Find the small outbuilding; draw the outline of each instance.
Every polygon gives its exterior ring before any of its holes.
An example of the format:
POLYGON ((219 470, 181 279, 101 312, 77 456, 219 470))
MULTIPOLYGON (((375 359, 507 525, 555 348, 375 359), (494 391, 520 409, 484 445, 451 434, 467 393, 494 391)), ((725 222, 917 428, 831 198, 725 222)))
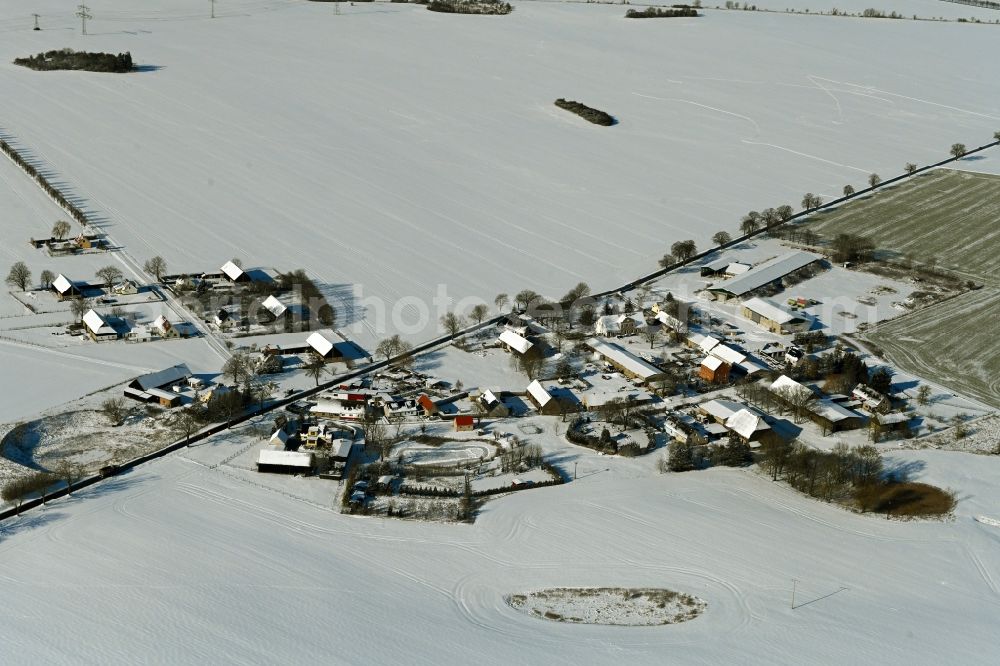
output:
POLYGON ((471 415, 460 415, 455 417, 454 422, 454 430, 460 432, 474 430, 474 417, 471 415))
POLYGON ((233 261, 228 261, 221 267, 221 271, 224 277, 230 282, 237 283, 250 282, 251 278, 241 267, 236 265, 233 261))

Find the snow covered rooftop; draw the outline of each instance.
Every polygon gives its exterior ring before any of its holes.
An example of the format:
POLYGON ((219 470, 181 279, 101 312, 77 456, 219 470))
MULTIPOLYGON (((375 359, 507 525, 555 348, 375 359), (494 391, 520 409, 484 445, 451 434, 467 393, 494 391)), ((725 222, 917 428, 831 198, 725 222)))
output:
POLYGON ((554 398, 553 397, 538 380, 534 380, 527 386, 527 391, 535 400, 539 407, 543 407, 554 398))
POLYGON ((105 319, 98 313, 92 309, 83 316, 83 322, 94 335, 106 335, 115 334, 115 329, 109 325, 105 319))
POLYGON ((233 261, 227 261, 221 268, 222 273, 226 275, 230 280, 235 281, 240 279, 246 275, 243 269, 235 264, 233 261))
POLYGON ((861 418, 860 414, 844 407, 838 403, 824 399, 812 403, 809 407, 809 411, 832 422, 836 422, 851 418, 861 418))
POLYGON ((746 300, 743 304, 744 307, 760 315, 765 318, 780 324, 785 324, 797 321, 803 321, 804 317, 781 306, 772 300, 757 297, 746 300))
POLYGON ((703 351, 707 353, 711 351, 714 347, 720 343, 718 339, 711 336, 696 333, 691 335, 690 335, 688 339, 690 343, 698 347, 703 351))
POLYGON ((737 412, 746 407, 743 403, 720 398, 714 399, 698 405, 699 409, 719 420, 724 421, 737 412))
POLYGON ((711 355, 719 358, 731 365, 738 365, 746 359, 746 354, 743 353, 731 347, 721 344, 717 344, 711 350, 711 355))
POLYGON ((280 317, 285 314, 288 310, 287 306, 282 303, 273 295, 269 295, 268 298, 263 301, 262 306, 270 312, 274 317, 280 317))
POLYGON ((723 291, 738 296, 753 291, 805 266, 822 259, 821 255, 803 251, 793 251, 760 264, 743 274, 730 280, 713 284, 710 290, 723 291))
POLYGON ((328 356, 334 349, 334 343, 319 332, 312 332, 307 339, 307 344, 321 356, 324 357, 328 356))
POLYGON ((307 469, 312 467, 313 461, 313 455, 309 452, 297 452, 280 450, 275 448, 265 448, 260 451, 257 462, 258 465, 269 465, 300 468, 307 469))
POLYGON ((725 362, 719 357, 710 355, 703 359, 700 365, 707 368, 710 370, 714 371, 720 368, 725 362))
POLYGON ((60 294, 65 294, 74 288, 75 284, 63 275, 63 274, 59 274, 52 283, 52 287, 60 294))
POLYGON ((499 337, 499 341, 521 354, 525 353, 533 347, 533 343, 509 329, 503 331, 499 337))
POLYGON ((761 415, 750 410, 744 407, 725 420, 725 426, 745 439, 750 440, 756 432, 770 429, 770 427, 761 415))
POLYGON ((813 391, 809 388, 785 375, 782 375, 772 383, 769 388, 772 392, 781 393, 787 391, 793 394, 800 393, 804 395, 812 395, 813 391))
POLYGON ((747 272, 751 269, 751 265, 738 262, 729 263, 725 270, 726 273, 732 275, 739 275, 743 274, 747 272))
POLYGON ((132 381, 130 385, 147 392, 152 388, 156 388, 168 385, 185 379, 192 374, 186 364, 179 364, 161 371, 141 376, 132 381))
POLYGON ((659 369, 616 344, 608 343, 592 337, 586 344, 597 353, 606 359, 632 373, 645 381, 657 375, 662 375, 663 371, 659 369))

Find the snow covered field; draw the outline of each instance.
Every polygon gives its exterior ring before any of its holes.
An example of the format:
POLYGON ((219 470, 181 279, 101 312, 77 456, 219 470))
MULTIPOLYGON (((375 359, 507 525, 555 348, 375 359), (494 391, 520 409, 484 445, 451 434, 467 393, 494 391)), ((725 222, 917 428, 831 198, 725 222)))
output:
POLYGON ((999 96, 980 55, 997 39, 994 27, 907 21, 838 19, 754 12, 710 12, 697 20, 641 21, 624 20, 622 7, 523 3, 508 17, 455 17, 400 4, 360 4, 334 16, 330 4, 291 2, 218 3, 225 18, 207 20, 205 2, 180 0, 141 10, 116 0, 95 1, 89 37, 83 38, 62 3, 40 0, 35 9, 49 18, 44 31, 16 30, 24 18, 0 15, 0 91, 5 101, 2 126, 67 181, 138 260, 161 253, 175 270, 212 269, 235 254, 251 264, 304 268, 327 285, 348 335, 367 347, 387 329, 425 340, 437 325, 439 284, 451 298, 478 297, 529 287, 556 297, 581 279, 603 289, 650 270, 672 241, 694 237, 703 247, 717 229, 735 230, 740 214, 751 208, 798 202, 805 190, 832 197, 848 182, 861 184, 869 173, 893 174, 905 163, 940 159, 954 141, 980 145, 1000 126, 999 96), (8 64, 13 57, 60 46, 130 52, 146 69, 129 76, 34 72, 8 64), (611 128, 595 127, 551 105, 562 95, 614 113, 621 123, 611 128))
MULTIPOLYGON (((973 517, 999 518, 1000 458, 932 451, 902 452, 892 457, 920 479, 961 490, 954 521, 905 523, 858 515, 801 496, 743 469, 658 476, 654 457, 613 459, 561 443, 552 433, 554 419, 540 420, 546 432, 536 438, 564 466, 579 462, 579 480, 558 487, 526 491, 489 502, 475 525, 449 525, 349 517, 321 507, 334 501, 303 501, 209 468, 245 445, 221 440, 161 460, 5 524, 0 550, 5 596, 5 620, 0 629, 6 658, 19 663, 311 663, 465 664, 472 652, 480 663, 601 663, 662 664, 665 653, 680 663, 985 663, 996 653, 992 630, 1000 601, 1000 530, 973 517), (692 621, 660 628, 583 626, 541 621, 510 608, 504 595, 551 587, 668 587, 706 600, 706 613, 692 621), (792 578, 797 579, 796 610, 789 608, 792 578)), ((281 477, 284 488, 310 481, 281 477)))

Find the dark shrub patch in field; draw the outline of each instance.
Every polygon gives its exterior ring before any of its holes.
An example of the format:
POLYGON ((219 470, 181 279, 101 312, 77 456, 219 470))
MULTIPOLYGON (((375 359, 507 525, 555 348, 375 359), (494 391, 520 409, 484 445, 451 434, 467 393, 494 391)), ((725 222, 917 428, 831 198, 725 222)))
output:
POLYGON ((671 8, 663 8, 649 7, 644 10, 629 9, 624 17, 628 18, 653 18, 676 17, 698 17, 698 11, 692 7, 684 5, 675 5, 671 8))
POLYGON ((924 516, 945 515, 951 512, 956 502, 954 494, 929 484, 910 482, 900 482, 865 486, 855 489, 855 499, 862 511, 885 513, 896 516, 924 516))
POLYGON ((108 72, 121 73, 133 71, 133 62, 130 52, 116 54, 102 53, 76 52, 71 49, 60 49, 46 52, 24 58, 15 58, 14 64, 24 66, 37 71, 62 70, 79 70, 95 72, 108 72))
POLYGON ((447 13, 493 15, 503 15, 510 14, 514 8, 508 3, 497 0, 431 0, 427 5, 427 9, 431 11, 447 13))
POLYGON ((555 101, 556 106, 572 112, 592 123, 604 126, 609 126, 613 125, 617 122, 614 117, 607 113, 587 106, 577 101, 568 101, 562 98, 560 98, 555 101))

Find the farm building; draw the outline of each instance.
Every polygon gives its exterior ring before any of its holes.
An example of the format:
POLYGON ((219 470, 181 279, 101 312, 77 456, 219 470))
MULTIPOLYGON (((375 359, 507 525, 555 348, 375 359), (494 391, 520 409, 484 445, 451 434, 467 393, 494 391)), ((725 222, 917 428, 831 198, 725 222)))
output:
POLYGON ((361 420, 367 415, 369 408, 369 401, 372 397, 370 391, 360 390, 362 391, 332 391, 322 394, 318 397, 317 404, 310 408, 310 413, 315 417, 349 420, 361 420))
POLYGON ((646 324, 642 316, 638 315, 632 315, 622 314, 620 315, 608 315, 599 317, 595 325, 595 334, 603 336, 613 336, 618 335, 629 336, 634 335, 645 328, 646 324))
POLYGON ((665 330, 672 330, 682 334, 688 331, 687 322, 678 317, 676 317, 661 309, 655 316, 656 319, 665 330))
POLYGON ((491 390, 486 389, 478 398, 478 403, 482 406, 484 413, 488 416, 501 418, 509 415, 509 409, 501 399, 491 390))
POLYGON ((722 258, 718 258, 700 267, 700 275, 703 277, 709 277, 721 275, 729 264, 730 260, 722 258))
POLYGON ((410 399, 386 401, 383 407, 385 417, 391 421, 397 421, 420 416, 422 413, 422 409, 419 405, 416 400, 410 399))
POLYGON ((228 311, 224 309, 219 309, 215 314, 212 321, 219 329, 224 330, 230 328, 234 323, 234 322, 228 311))
POLYGON ((863 384, 858 384, 852 391, 852 396, 861 401, 865 408, 873 412, 883 412, 888 411, 891 407, 891 402, 889 398, 883 394, 863 384))
POLYGON ((879 425, 886 430, 904 430, 908 427, 909 423, 912 418, 912 414, 900 412, 895 412, 891 413, 879 413, 875 414, 875 418, 879 425))
POLYGON ((286 451, 281 447, 268 447, 261 450, 258 457, 257 466, 258 472, 279 473, 308 473, 313 469, 314 461, 312 452, 298 451, 286 451))
POLYGON ((124 396, 143 402, 157 402, 166 406, 174 406, 180 402, 180 396, 166 388, 185 382, 191 375, 189 368, 184 364, 179 364, 161 371, 140 376, 130 382, 124 390, 124 396))
POLYGON ((742 303, 741 310, 742 316, 775 334, 788 334, 797 332, 806 331, 811 327, 811 319, 785 308, 770 300, 762 298, 752 298, 742 303))
POLYGON ((719 339, 709 335, 695 333, 688 336, 685 341, 688 346, 690 347, 699 349, 707 354, 710 353, 713 348, 721 342, 719 339))
POLYGON ((512 330, 508 329, 502 332, 498 339, 502 347, 508 351, 512 351, 523 355, 533 348, 534 344, 521 335, 512 330))
POLYGON ((580 402, 585 410, 593 412, 598 411, 609 402, 613 400, 622 400, 627 401, 633 405, 644 405, 653 402, 654 398, 652 394, 638 390, 626 391, 628 392, 610 391, 594 391, 583 394, 580 402))
POLYGON ((720 384, 728 382, 730 369, 730 365, 717 356, 710 355, 701 361, 699 369, 699 377, 706 382, 720 384))
POLYGON ((422 410, 424 416, 428 417, 436 415, 439 411, 438 405, 425 394, 421 394, 417 399, 418 404, 422 410))
POLYGON ((616 368, 628 377, 639 380, 645 383, 666 378, 666 373, 616 344, 605 342, 595 338, 590 338, 586 343, 597 355, 616 368))
POLYGON ((786 375, 781 375, 770 385, 769 390, 777 396, 787 402, 794 400, 803 401, 815 396, 812 389, 792 379, 786 375))
POLYGON ((558 402, 555 398, 538 380, 534 380, 527 386, 527 396, 529 400, 541 414, 551 415, 559 413, 559 406, 558 402))
POLYGON ((109 324, 107 320, 94 310, 90 309, 83 317, 83 322, 87 335, 93 340, 99 342, 118 339, 119 335, 115 328, 109 324))
POLYGON ((454 431, 471 431, 474 427, 474 417, 471 415, 459 415, 454 420, 454 431))
POLYGON ((83 284, 72 281, 67 278, 62 274, 59 274, 50 286, 56 293, 60 300, 68 298, 72 298, 82 296, 83 292, 83 284))
POLYGON ((329 362, 341 358, 342 354, 335 344, 320 332, 313 332, 308 337, 306 342, 313 352, 329 362))
POLYGON ((139 293, 139 286, 134 281, 129 279, 126 279, 112 287, 112 292, 117 295, 134 295, 139 293))
POLYGON ((865 418, 860 414, 828 399, 820 399, 808 405, 809 418, 828 432, 856 429, 864 426, 865 418))
POLYGON ((698 411, 713 418, 716 422, 724 424, 727 419, 737 412, 747 407, 745 404, 727 399, 718 398, 702 403, 698 406, 698 411))
POLYGON ((233 261, 227 261, 221 268, 222 275, 229 281, 235 283, 247 282, 252 281, 250 277, 241 267, 236 265, 233 261))
POLYGON ((765 421, 764 414, 751 408, 745 407, 731 415, 724 423, 725 427, 743 441, 750 444, 752 449, 759 446, 761 441, 771 434, 770 425, 765 421))
POLYGON ((160 315, 154 321, 151 328, 153 332, 162 338, 169 339, 181 337, 180 331, 172 324, 168 321, 164 315, 160 315))
POLYGON ((717 300, 724 301, 735 298, 743 298, 760 289, 778 284, 782 279, 791 274, 811 266, 819 266, 823 259, 821 255, 803 251, 794 251, 761 263, 742 274, 729 280, 714 284, 707 289, 717 300))
POLYGON ((263 302, 258 313, 261 318, 267 321, 273 322, 290 317, 291 313, 290 309, 273 295, 269 295, 263 302))
POLYGON ((152 338, 152 334, 149 327, 142 325, 131 328, 125 335, 125 340, 128 342, 149 342, 152 338))

